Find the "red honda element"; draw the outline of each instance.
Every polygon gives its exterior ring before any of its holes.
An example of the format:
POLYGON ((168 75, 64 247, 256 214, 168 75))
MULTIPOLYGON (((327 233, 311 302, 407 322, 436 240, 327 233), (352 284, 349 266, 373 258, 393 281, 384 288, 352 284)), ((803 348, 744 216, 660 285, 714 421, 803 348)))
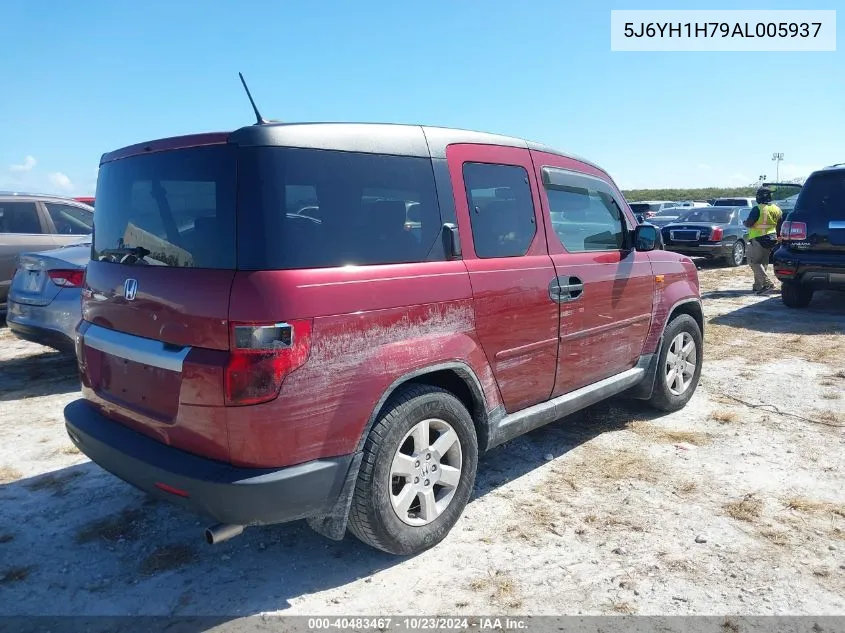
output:
POLYGON ((702 313, 696 268, 688 258, 658 249, 657 229, 638 224, 612 179, 596 165, 524 140, 452 129, 372 124, 258 124, 232 132, 151 141, 103 155, 99 174, 94 241, 83 294, 83 316, 76 342, 84 396, 64 409, 70 438, 92 461, 139 488, 209 516, 219 523, 205 532, 212 544, 241 532, 242 527, 304 519, 321 534, 340 540, 348 527, 361 541, 394 554, 415 554, 441 541, 456 522, 472 493, 479 453, 615 394, 625 393, 669 412, 684 406, 697 387, 702 363, 702 313))

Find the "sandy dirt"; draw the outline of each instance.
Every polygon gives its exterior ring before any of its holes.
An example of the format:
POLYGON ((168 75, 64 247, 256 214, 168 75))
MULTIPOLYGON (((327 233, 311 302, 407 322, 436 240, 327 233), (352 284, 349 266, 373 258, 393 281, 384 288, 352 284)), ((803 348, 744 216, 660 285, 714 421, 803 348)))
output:
POLYGON ((497 448, 481 458, 474 498, 446 542, 413 559, 394 558, 367 548, 350 536, 338 544, 315 535, 302 523, 247 530, 242 536, 212 548, 202 541, 203 520, 146 497, 89 462, 72 447, 64 431, 61 408, 79 392, 73 359, 13 338, 6 327, 0 329, 0 614, 173 614, 243 616, 261 613, 370 615, 377 614, 845 614, 845 295, 818 294, 808 311, 788 311, 777 296, 751 296, 749 270, 706 267, 701 272, 706 319, 706 358, 700 387, 688 407, 675 414, 658 416, 640 404, 616 398, 497 448))

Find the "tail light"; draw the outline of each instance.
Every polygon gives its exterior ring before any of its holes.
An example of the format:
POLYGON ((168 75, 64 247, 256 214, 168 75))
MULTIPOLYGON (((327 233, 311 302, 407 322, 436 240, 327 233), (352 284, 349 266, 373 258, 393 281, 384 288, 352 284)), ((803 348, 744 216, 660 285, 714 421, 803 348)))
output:
POLYGON ((264 324, 246 323, 230 323, 230 355, 225 374, 225 401, 227 405, 234 406, 256 404, 273 400, 278 394, 285 377, 305 363, 309 354, 311 342, 311 320, 300 320, 287 323, 264 324))
POLYGON ((782 226, 781 231, 781 237, 786 240, 807 240, 807 227, 805 222, 791 221, 785 221, 782 226))
POLYGON ((723 228, 719 227, 715 227, 712 231, 710 238, 710 241, 722 241, 724 233, 723 228))
POLYGON ((76 269, 72 270, 50 270, 46 272, 50 278, 57 286, 69 288, 81 287, 84 279, 84 270, 80 269, 76 269))

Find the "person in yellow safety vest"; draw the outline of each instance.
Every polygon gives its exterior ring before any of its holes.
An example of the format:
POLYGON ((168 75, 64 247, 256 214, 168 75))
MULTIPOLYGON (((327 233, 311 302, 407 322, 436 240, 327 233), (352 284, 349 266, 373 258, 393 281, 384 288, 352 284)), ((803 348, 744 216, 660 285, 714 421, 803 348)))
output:
POLYGON ((753 291, 762 295, 775 287, 766 273, 772 250, 778 245, 778 237, 783 218, 782 210, 776 205, 772 203, 772 191, 766 187, 760 187, 756 194, 757 205, 753 207, 748 217, 744 222, 745 226, 749 228, 747 258, 750 267, 754 275, 753 291))

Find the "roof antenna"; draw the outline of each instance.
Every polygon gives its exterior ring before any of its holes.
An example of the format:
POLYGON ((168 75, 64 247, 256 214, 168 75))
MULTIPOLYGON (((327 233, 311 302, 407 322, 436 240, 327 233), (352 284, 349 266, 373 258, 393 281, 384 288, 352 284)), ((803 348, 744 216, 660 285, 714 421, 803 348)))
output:
POLYGON ((239 72, 239 77, 249 99, 255 114, 257 120, 256 124, 259 125, 269 123, 261 116, 253 98, 250 92, 242 73, 239 72))

